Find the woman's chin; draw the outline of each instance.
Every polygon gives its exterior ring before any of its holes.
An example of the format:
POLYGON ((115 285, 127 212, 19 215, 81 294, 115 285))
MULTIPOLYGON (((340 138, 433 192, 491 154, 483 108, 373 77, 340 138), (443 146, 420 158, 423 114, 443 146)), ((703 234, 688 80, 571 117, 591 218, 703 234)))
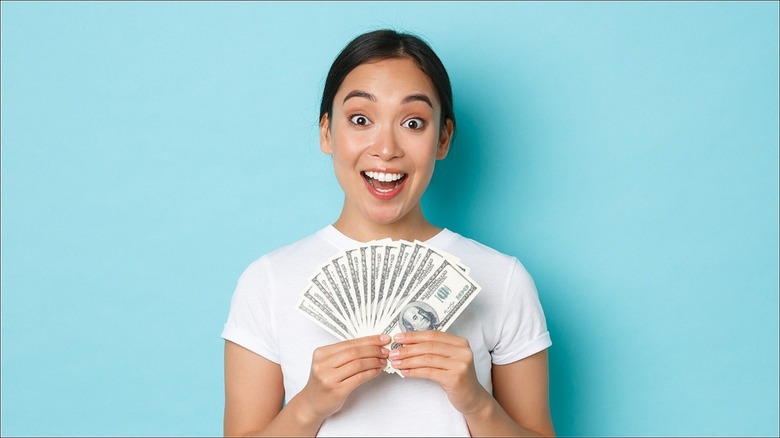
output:
POLYGON ((410 211, 405 211, 399 208, 378 208, 376 209, 372 209, 366 212, 369 220, 375 224, 385 226, 396 225, 402 223, 408 223, 410 224, 414 222, 414 210, 410 211))
POLYGON ((404 217, 400 215, 384 214, 373 214, 369 216, 369 220, 373 223, 380 226, 390 226, 399 223, 404 217))

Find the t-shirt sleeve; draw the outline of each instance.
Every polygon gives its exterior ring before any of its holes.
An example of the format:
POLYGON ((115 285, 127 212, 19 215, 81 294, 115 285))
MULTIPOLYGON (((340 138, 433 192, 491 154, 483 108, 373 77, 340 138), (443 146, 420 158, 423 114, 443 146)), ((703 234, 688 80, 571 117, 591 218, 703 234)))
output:
POLYGON ((543 311, 533 279, 519 261, 515 260, 507 288, 503 311, 499 340, 492 352, 492 363, 499 365, 508 364, 532 355, 551 346, 551 341, 543 311))
POLYGON ((272 289, 271 281, 265 259, 261 258, 249 266, 240 277, 232 297, 230 311, 222 333, 222 338, 235 343, 277 364, 280 360, 277 339, 272 318, 273 313, 270 307, 270 299, 268 295, 272 289))

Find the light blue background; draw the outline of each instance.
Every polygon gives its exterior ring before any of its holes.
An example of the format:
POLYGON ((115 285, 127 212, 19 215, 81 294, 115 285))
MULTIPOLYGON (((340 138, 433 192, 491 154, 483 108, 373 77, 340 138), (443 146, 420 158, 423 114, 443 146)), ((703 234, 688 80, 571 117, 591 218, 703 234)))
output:
POLYGON ((425 201, 429 217, 437 223, 519 257, 536 280, 555 345, 550 349, 552 413, 559 435, 778 435, 778 3, 256 3, 2 3, 2 435, 220 435, 223 401, 221 330, 236 280, 244 268, 261 254, 310 234, 337 218, 342 198, 328 158, 319 152, 317 133, 318 100, 329 64, 347 41, 362 32, 386 25, 416 32, 431 42, 451 72, 460 129, 450 157, 441 163, 425 201))

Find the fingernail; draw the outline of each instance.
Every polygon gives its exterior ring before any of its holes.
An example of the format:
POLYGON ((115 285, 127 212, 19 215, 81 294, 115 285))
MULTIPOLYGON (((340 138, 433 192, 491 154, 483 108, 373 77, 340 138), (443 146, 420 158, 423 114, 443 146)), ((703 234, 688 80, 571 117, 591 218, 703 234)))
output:
POLYGON ((389 352, 389 350, 385 349, 387 348, 383 348, 385 347, 381 348, 381 354, 385 356, 387 356, 389 352))
POLYGON ((380 336, 380 340, 385 343, 390 342, 391 339, 389 335, 385 334, 383 334, 380 336))
POLYGON ((390 357, 393 358, 398 357, 400 353, 398 350, 392 350, 389 354, 390 357))
POLYGON ((398 367, 402 362, 401 360, 394 360, 391 362, 394 367, 398 367))
POLYGON ((394 336, 395 341, 402 341, 404 338, 404 333, 399 333, 394 336))

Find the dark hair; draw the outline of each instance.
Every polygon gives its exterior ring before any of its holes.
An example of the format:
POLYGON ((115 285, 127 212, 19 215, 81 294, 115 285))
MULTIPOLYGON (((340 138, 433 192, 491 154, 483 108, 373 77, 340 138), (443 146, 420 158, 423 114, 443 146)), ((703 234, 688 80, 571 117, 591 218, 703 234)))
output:
POLYGON ((440 59, 427 43, 417 36, 388 29, 381 29, 360 35, 347 44, 334 61, 328 73, 323 92, 320 109, 320 119, 326 114, 331 115, 334 97, 346 76, 354 69, 362 64, 385 59, 402 58, 408 58, 414 61, 419 67, 432 81, 442 107, 442 114, 441 127, 444 128, 444 122, 449 118, 455 127, 451 84, 445 68, 440 59))

